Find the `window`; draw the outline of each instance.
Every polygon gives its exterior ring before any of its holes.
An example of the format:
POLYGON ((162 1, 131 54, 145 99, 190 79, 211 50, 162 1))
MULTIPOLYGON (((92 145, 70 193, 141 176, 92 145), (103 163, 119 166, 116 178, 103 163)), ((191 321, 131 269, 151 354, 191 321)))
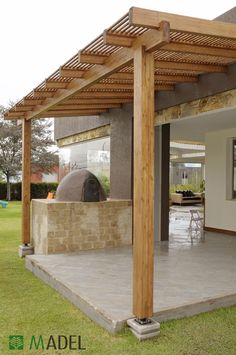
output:
POLYGON ((87 169, 97 176, 105 175, 109 178, 110 172, 110 137, 105 137, 107 138, 96 139, 66 146, 67 147, 60 148, 59 153, 59 180, 71 171, 77 169, 87 169))

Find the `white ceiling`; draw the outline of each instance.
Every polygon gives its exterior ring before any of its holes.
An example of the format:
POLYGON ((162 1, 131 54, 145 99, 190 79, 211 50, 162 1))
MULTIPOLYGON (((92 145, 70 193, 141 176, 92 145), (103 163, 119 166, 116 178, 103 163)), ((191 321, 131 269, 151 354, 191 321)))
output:
POLYGON ((200 115, 186 118, 177 120, 171 124, 171 128, 170 132, 171 140, 177 140, 199 142, 205 142, 205 133, 212 131, 227 129, 236 127, 236 107, 231 109, 226 109, 216 110, 201 114, 200 115))

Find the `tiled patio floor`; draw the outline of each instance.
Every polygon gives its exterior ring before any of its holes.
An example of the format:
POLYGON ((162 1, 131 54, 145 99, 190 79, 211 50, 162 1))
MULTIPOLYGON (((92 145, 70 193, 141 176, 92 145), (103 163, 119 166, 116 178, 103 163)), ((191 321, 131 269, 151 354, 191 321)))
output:
MULTIPOLYGON (((159 321, 187 316, 220 307, 236 304, 236 237, 217 234, 208 232, 204 233, 193 231, 189 233, 188 229, 189 219, 189 212, 177 209, 171 213, 170 241, 157 243, 155 247, 154 311, 156 317, 159 321)), ((26 267, 39 277, 57 290, 77 306, 91 318, 110 331, 118 331, 132 315, 132 247, 123 247, 113 249, 86 251, 77 254, 63 255, 34 255, 26 257, 26 267)))

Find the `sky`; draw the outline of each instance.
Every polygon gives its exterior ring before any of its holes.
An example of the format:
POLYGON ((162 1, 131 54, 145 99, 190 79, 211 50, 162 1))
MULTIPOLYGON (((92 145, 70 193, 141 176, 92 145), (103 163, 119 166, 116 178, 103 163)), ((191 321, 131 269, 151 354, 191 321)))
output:
POLYGON ((9 101, 17 101, 21 99, 81 49, 94 39, 126 13, 130 7, 134 6, 184 15, 209 19, 213 19, 236 5, 235 0, 213 1, 191 0, 91 0, 3 0, 0 3, 0 37, 1 41, 0 62, 0 105, 8 106, 9 101))

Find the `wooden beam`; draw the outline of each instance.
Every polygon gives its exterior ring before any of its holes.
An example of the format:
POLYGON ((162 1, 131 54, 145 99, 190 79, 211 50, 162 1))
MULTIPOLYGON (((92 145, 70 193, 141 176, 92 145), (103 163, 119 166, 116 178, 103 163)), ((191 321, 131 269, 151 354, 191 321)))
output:
POLYGON ((14 119, 14 118, 18 119, 25 118, 25 112, 23 111, 8 111, 5 115, 6 119, 14 119))
POLYGON ((46 80, 45 83, 45 87, 48 89, 65 89, 69 83, 68 82, 52 81, 46 80))
POLYGON ((123 47, 132 47, 132 44, 135 38, 135 37, 126 36, 113 33, 109 33, 106 29, 103 34, 103 38, 104 44, 109 45, 123 47))
POLYGON ((159 28, 160 21, 166 21, 170 23, 171 31, 184 32, 190 33, 199 34, 210 36, 222 37, 236 39, 236 26, 235 24, 216 21, 207 20, 179 15, 145 9, 134 7, 132 7, 129 12, 129 21, 130 25, 136 26, 140 26, 150 28, 159 28))
POLYGON ((31 166, 31 121, 27 121, 24 119, 22 123, 22 243, 26 245, 30 244, 30 188, 31 166))
POLYGON ((85 104, 78 103, 76 104, 61 104, 56 106, 56 110, 80 110, 89 109, 87 110, 94 109, 105 109, 114 108, 118 108, 122 105, 115 103, 101 103, 93 104, 89 103, 85 104))
MULTIPOLYGON (((165 81, 180 81, 195 82, 199 79, 198 78, 197 76, 189 76, 183 75, 165 74, 155 74, 155 76, 154 76, 156 80, 165 81)), ((132 82, 133 80, 133 73, 128 73, 118 72, 120 73, 115 73, 110 76, 109 75, 109 79, 120 80, 127 80, 132 82)))
POLYGON ((29 106, 34 105, 32 106, 36 105, 40 105, 41 104, 43 100, 41 99, 28 99, 24 98, 23 101, 24 106, 28 106, 29 104, 29 106))
POLYGON ((133 92, 113 92, 115 91, 110 92, 98 91, 94 91, 91 96, 91 92, 81 92, 77 95, 70 98, 68 98, 68 100, 72 100, 76 99, 85 98, 92 99, 99 98, 103 99, 108 98, 115 98, 119 99, 124 98, 133 98, 133 92))
POLYGON ((88 88, 100 80, 107 77, 127 65, 131 64, 133 57, 133 49, 140 47, 141 45, 145 45, 149 49, 160 47, 169 42, 168 26, 164 26, 162 30, 151 30, 146 32, 134 40, 133 44, 133 48, 123 48, 119 51, 112 54, 107 58, 104 64, 105 65, 95 66, 86 71, 84 78, 79 79, 75 79, 70 83, 68 85, 66 91, 56 93, 55 92, 53 102, 48 103, 46 101, 42 108, 36 108, 32 111, 27 114, 27 119, 33 118, 46 111, 63 100, 75 94, 80 91, 88 88))
POLYGON ((18 110, 22 112, 31 111, 34 107, 33 105, 29 106, 22 105, 18 105, 16 104, 14 108, 17 112, 18 110))
POLYGON ((133 83, 127 84, 129 83, 119 83, 113 82, 115 83, 100 83, 93 85, 92 89, 96 89, 111 90, 121 90, 119 89, 128 90, 133 90, 133 83))
POLYGON ((132 72, 119 72, 115 73, 109 76, 109 79, 122 80, 132 80, 133 82, 133 78, 134 76, 132 72))
POLYGON ((163 85, 158 84, 156 85, 155 86, 155 90, 160 91, 173 91, 175 87, 174 86, 173 84, 161 84, 163 85))
POLYGON ((172 42, 162 47, 164 51, 169 51, 179 53, 185 53, 197 55, 202 55, 223 57, 227 58, 234 59, 236 58, 236 50, 230 49, 212 47, 196 45, 192 45, 172 42))
POLYGON ((66 78, 80 78, 84 76, 85 72, 85 70, 73 69, 66 69, 62 67, 60 67, 60 76, 66 78))
POLYGON ((78 54, 78 59, 79 63, 93 64, 97 64, 100 65, 104 64, 108 57, 107 55, 103 55, 82 53, 80 50, 78 54))
POLYGON ((98 110, 92 110, 70 111, 63 111, 65 112, 57 111, 48 111, 45 115, 45 113, 40 114, 37 118, 48 118, 53 117, 51 118, 62 117, 73 117, 88 116, 86 117, 94 116, 98 116, 102 113, 104 113, 108 111, 104 109, 105 110, 96 109, 98 110))
POLYGON ((154 61, 153 54, 145 52, 145 47, 140 47, 135 50, 134 55, 134 156, 134 186, 133 209, 134 218, 133 231, 133 314, 140 319, 151 317, 153 313, 153 274, 154 252, 154 61))
POLYGON ((106 112, 106 109, 102 109, 98 108, 94 109, 71 109, 59 110, 57 108, 53 110, 49 110, 46 114, 50 114, 50 118, 51 117, 55 114, 60 114, 63 116, 65 116, 71 114, 76 116, 82 114, 80 115, 85 114, 89 115, 92 114, 96 114, 106 112))
POLYGON ((225 72, 227 71, 227 67, 223 65, 202 64, 190 63, 181 62, 167 61, 157 61, 159 60, 155 61, 155 68, 158 69, 168 69, 179 70, 188 71, 205 72, 225 72))
POLYGON ((64 105, 70 104, 74 105, 78 104, 79 105, 83 104, 90 105, 94 105, 99 104, 97 105, 104 104, 120 104, 132 102, 132 97, 130 98, 105 98, 101 97, 103 98, 80 98, 74 99, 74 98, 66 100, 66 101, 61 104, 62 105, 66 104, 64 105))
POLYGON ((196 82, 198 81, 198 77, 197 76, 193 76, 177 75, 170 75, 158 74, 154 76, 155 80, 161 81, 182 82, 196 82))
POLYGON ((42 97, 43 98, 49 98, 53 97, 56 91, 49 91, 41 89, 34 89, 33 92, 34 98, 42 97))

